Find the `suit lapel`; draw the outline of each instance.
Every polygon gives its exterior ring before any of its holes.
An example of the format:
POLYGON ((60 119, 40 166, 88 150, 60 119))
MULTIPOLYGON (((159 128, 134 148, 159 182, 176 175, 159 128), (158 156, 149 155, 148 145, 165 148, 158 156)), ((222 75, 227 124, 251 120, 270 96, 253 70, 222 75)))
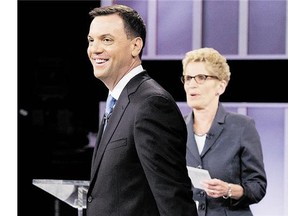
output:
POLYGON ((104 119, 103 116, 101 122, 99 126, 99 130, 97 135, 94 149, 92 159, 92 167, 91 171, 93 171, 93 173, 91 173, 91 176, 94 175, 95 171, 96 170, 94 166, 95 166, 95 161, 98 148, 100 144, 101 139, 103 134, 102 135, 104 128, 104 119))
POLYGON ((200 158, 204 157, 204 156, 211 148, 215 143, 217 139, 221 133, 221 132, 223 129, 223 127, 218 125, 217 123, 216 125, 212 126, 211 129, 210 128, 208 135, 207 133, 205 144, 200 156, 202 157, 200 158))
POLYGON ((207 135, 205 143, 203 150, 201 154, 201 157, 205 157, 204 156, 215 143, 218 138, 223 130, 223 125, 225 121, 225 116, 226 118, 227 113, 224 109, 220 102, 218 108, 214 121, 213 119, 213 121, 212 125, 207 135))
POLYGON ((201 160, 207 153, 216 142, 216 141, 220 135, 223 129, 223 125, 227 114, 220 102, 214 121, 213 119, 213 122, 211 128, 208 133, 206 139, 204 147, 200 156, 197 146, 196 141, 194 137, 193 122, 193 113, 191 112, 185 119, 187 127, 187 130, 191 132, 192 130, 192 133, 188 133, 187 144, 188 142, 187 149, 187 161, 188 165, 193 163, 189 161, 195 161, 190 157, 192 157, 200 164, 202 163, 201 160))
MULTIPOLYGON (((188 133, 187 142, 187 151, 186 155, 187 165, 193 165, 192 162, 196 160, 200 166, 201 162, 201 160, 199 154, 199 153, 193 131, 193 124, 192 111, 185 119, 187 127, 187 131, 191 131, 188 133)), ((198 166, 197 164, 196 166, 198 166)))
POLYGON ((142 72, 130 80, 122 91, 119 97, 113 110, 113 112, 107 124, 104 132, 103 133, 101 138, 97 139, 98 148, 96 152, 94 149, 94 154, 95 154, 92 166, 93 166, 93 172, 91 176, 94 178, 96 174, 100 164, 101 160, 106 148, 122 117, 126 109, 130 102, 129 97, 130 94, 134 93, 137 89, 140 83, 150 78, 146 72, 142 72))

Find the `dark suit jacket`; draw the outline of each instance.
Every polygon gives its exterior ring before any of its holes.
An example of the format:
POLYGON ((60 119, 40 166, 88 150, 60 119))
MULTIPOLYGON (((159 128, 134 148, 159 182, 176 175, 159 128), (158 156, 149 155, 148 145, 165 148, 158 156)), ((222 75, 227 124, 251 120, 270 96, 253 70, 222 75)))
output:
POLYGON ((193 114, 191 113, 184 117, 187 125, 188 135, 186 159, 187 159, 187 165, 195 167, 201 167, 208 170, 212 178, 217 178, 229 183, 240 184, 244 189, 244 196, 238 201, 230 199, 216 198, 216 199, 208 197, 204 191, 194 188, 193 191, 194 199, 199 201, 198 212, 199 216, 252 216, 249 205, 259 202, 265 196, 267 183, 265 170, 264 169, 262 149, 259 135, 255 126, 254 120, 247 116, 234 113, 226 112, 220 102, 215 118, 207 135, 205 145, 201 155, 199 155, 193 131, 193 114))
POLYGON ((93 157, 90 184, 87 197, 87 216, 156 216, 160 215, 171 216, 197 215, 196 206, 192 197, 191 182, 187 173, 185 156, 186 152, 187 131, 185 123, 178 107, 171 96, 144 71, 131 79, 122 92, 114 108, 114 110, 101 139, 97 138, 96 145, 99 146, 93 157))

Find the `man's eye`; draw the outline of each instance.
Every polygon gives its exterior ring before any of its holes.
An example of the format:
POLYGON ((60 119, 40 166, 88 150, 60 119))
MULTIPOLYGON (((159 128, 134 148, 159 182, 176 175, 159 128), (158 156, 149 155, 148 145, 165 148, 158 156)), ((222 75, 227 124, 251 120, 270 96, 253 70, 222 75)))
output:
POLYGON ((109 45, 113 43, 113 40, 110 38, 105 38, 104 37, 103 42, 105 45, 109 45))

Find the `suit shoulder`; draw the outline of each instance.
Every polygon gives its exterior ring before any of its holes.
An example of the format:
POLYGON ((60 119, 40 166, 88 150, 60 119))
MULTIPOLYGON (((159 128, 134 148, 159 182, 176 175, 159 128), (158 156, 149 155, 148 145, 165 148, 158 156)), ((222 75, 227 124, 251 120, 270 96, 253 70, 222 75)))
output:
POLYGON ((231 112, 227 112, 226 119, 225 117, 226 121, 230 121, 237 122, 240 124, 248 123, 250 122, 254 122, 254 119, 251 117, 250 116, 238 113, 231 112))

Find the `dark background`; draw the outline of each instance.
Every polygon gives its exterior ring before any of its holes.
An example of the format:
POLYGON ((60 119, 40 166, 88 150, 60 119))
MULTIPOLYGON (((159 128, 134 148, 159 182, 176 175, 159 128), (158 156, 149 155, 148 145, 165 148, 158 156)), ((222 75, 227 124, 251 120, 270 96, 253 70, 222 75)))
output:
MULTIPOLYGON (((99 1, 18 1, 18 122, 18 215, 42 216, 55 215, 54 205, 55 197, 32 185, 32 179, 52 179, 89 180, 90 164, 92 149, 87 147, 88 141, 87 136, 88 132, 96 133, 98 129, 98 102, 106 100, 107 90, 103 83, 95 78, 86 52, 87 46, 87 35, 90 23, 88 13, 91 9, 100 5, 99 1)), ((224 102, 269 102, 273 103, 288 102, 287 91, 287 83, 284 77, 287 69, 288 60, 269 60, 228 60, 231 70, 231 80, 225 93, 220 100, 224 102)), ((176 101, 185 101, 185 94, 179 78, 182 72, 181 60, 144 60, 143 65, 150 75, 154 78, 173 95, 176 101)), ((77 210, 60 201, 60 216, 77 215, 77 210)))

